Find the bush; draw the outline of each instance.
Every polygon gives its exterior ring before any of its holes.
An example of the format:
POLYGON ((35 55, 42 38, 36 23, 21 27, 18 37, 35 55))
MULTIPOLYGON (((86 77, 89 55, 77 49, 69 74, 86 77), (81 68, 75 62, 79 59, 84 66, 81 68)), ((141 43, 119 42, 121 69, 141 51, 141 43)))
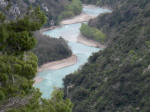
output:
POLYGON ((99 42, 104 43, 105 39, 106 39, 106 35, 102 32, 96 28, 88 26, 87 24, 82 24, 82 25, 80 29, 82 35, 90 39, 95 40, 99 42))
POLYGON ((5 93, 4 95, 3 91, 0 90, 0 100, 3 100, 5 97, 5 93))
POLYGON ((59 21, 66 18, 71 17, 75 15, 80 14, 82 10, 82 5, 80 0, 71 0, 73 1, 69 4, 65 6, 65 10, 63 11, 59 17, 59 21))
POLYGON ((71 11, 65 11, 61 14, 60 19, 60 20, 64 18, 66 18, 74 16, 74 13, 71 11))

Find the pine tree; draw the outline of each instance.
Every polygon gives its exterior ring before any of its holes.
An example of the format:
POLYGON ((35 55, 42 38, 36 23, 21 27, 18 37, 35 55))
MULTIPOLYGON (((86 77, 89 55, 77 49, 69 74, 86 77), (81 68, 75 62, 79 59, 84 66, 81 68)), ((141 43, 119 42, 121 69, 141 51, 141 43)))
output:
POLYGON ((33 36, 33 32, 40 29, 45 22, 46 22, 46 18, 44 14, 40 9, 41 8, 37 8, 33 10, 31 10, 22 18, 15 21, 13 21, 5 22, 5 17, 1 12, 0 15, 0 111, 2 110, 12 112, 71 112, 72 106, 71 102, 68 99, 66 100, 63 99, 63 94, 60 90, 56 90, 56 92, 55 92, 50 100, 46 100, 41 98, 41 93, 36 89, 32 86, 34 82, 33 79, 35 76, 37 72, 37 64, 38 60, 36 56, 31 52, 30 52, 34 47, 36 43, 35 39, 33 36))

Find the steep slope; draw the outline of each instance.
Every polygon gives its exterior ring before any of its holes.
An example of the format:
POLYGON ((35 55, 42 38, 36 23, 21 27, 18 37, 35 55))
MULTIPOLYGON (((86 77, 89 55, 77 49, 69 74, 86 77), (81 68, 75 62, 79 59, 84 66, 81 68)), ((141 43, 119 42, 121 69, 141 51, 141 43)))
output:
POLYGON ((102 31, 107 35, 107 48, 103 51, 96 53, 89 58, 89 62, 76 72, 67 76, 64 80, 66 96, 70 98, 74 104, 73 112, 149 112, 150 108, 150 73, 150 34, 150 0, 124 0, 124 2, 120 2, 119 8, 115 8, 112 14, 105 14, 101 16, 94 20, 90 21, 89 25, 96 27, 102 31))

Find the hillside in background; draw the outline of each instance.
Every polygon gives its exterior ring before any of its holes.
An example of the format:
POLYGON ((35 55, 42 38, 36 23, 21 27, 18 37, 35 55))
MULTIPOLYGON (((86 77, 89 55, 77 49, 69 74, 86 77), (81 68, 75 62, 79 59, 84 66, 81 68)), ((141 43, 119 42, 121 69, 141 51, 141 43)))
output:
MULTIPOLYGON (((88 63, 84 65, 81 69, 74 73, 67 76, 64 80, 66 95, 74 104, 73 112, 149 112, 150 108, 150 72, 150 21, 150 0, 102 0, 100 3, 110 7, 114 6, 113 12, 110 14, 104 14, 93 20, 89 21, 89 26, 95 27, 105 33, 107 37, 107 42, 106 40, 107 48, 103 51, 99 52, 90 57, 88 63), (68 91, 68 87, 71 87, 68 91)), ((92 1, 87 3, 94 2, 92 1)))
POLYGON ((48 22, 47 24, 49 25, 54 24, 56 23, 58 19, 58 15, 61 14, 61 13, 64 9, 65 5, 69 4, 68 3, 68 0, 41 0, 43 1, 39 0, 0 0, 0 10, 5 13, 6 16, 7 14, 7 18, 10 19, 16 19, 16 17, 20 17, 24 16, 24 15, 28 10, 31 7, 35 7, 40 6, 40 7, 45 13, 48 18, 48 22))
POLYGON ((47 23, 44 25, 49 27, 55 25, 56 25, 63 19, 67 17, 71 17, 78 14, 82 11, 82 8, 80 0, 0 0, 0 11, 2 11, 6 16, 8 20, 15 20, 16 18, 20 18, 24 16, 28 11, 29 9, 34 8, 38 6, 40 7, 43 12, 44 10, 44 12, 48 19, 47 23))

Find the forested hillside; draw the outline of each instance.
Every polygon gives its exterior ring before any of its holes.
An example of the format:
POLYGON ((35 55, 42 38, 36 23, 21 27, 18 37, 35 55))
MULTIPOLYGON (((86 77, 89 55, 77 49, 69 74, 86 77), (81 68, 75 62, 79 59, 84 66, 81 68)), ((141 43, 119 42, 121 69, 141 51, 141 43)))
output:
POLYGON ((150 21, 150 0, 102 0, 100 3, 108 6, 112 5, 116 6, 111 14, 106 14, 102 15, 95 19, 90 21, 89 25, 92 27, 95 27, 105 33, 107 37, 107 48, 103 51, 96 53, 89 58, 89 62, 83 66, 83 68, 74 73, 67 76, 64 80, 66 95, 74 104, 73 112, 150 112, 150 21), (109 2, 106 1, 111 1, 111 5, 109 2), (71 86, 71 88, 67 89, 71 86))

